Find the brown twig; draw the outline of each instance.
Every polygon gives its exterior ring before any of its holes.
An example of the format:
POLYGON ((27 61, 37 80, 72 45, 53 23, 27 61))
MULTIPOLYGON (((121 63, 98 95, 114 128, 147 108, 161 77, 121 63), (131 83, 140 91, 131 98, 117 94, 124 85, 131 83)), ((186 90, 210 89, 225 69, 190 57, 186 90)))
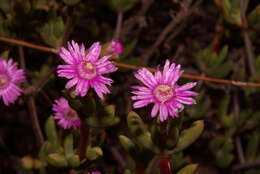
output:
POLYGON ((112 154, 114 158, 120 166, 123 170, 127 165, 125 160, 116 147, 117 146, 110 146, 109 149, 112 154))
POLYGON ((197 1, 190 10, 189 8, 192 2, 192 0, 185 0, 187 1, 183 2, 183 9, 177 14, 175 18, 173 18, 169 24, 165 27, 158 37, 158 38, 151 47, 150 47, 145 51, 141 57, 142 57, 142 65, 145 65, 146 63, 153 54, 157 47, 158 48, 161 44, 166 38, 167 36, 179 23, 192 14, 197 7, 201 2, 201 0, 197 1))
MULTIPOLYGON (((238 155, 239 163, 241 164, 245 163, 245 159, 243 149, 241 143, 240 135, 238 133, 235 137, 235 142, 236 150, 238 155)), ((238 100, 239 102, 238 96, 236 90, 234 96, 233 100, 234 104, 233 102, 233 107, 234 113, 236 118, 239 119, 240 112, 239 105, 238 100)))
MULTIPOLYGON (((194 75, 186 73, 183 73, 182 76, 184 78, 196 80, 200 80, 217 83, 232 85, 237 86, 241 86, 246 87, 244 86, 253 87, 260 87, 260 83, 246 82, 230 80, 215 78, 214 78, 203 76, 194 75)), ((4 37, 0 37, 0 41, 3 41, 9 43, 27 47, 35 49, 42 51, 56 54, 58 51, 57 49, 41 46, 40 46, 30 43, 23 41, 18 40, 4 37)), ((133 65, 129 64, 126 64, 118 62, 114 62, 115 65, 119 67, 124 68, 136 70, 137 70, 144 67, 142 66, 133 65)), ((144 68, 146 68, 153 72, 157 70, 156 69, 147 67, 144 68)))
MULTIPOLYGON (((256 72, 254 64, 254 57, 253 53, 252 44, 249 37, 248 32, 245 30, 242 31, 242 32, 245 44, 245 47, 247 55, 247 59, 249 68, 251 75, 254 75, 256 72)), ((247 20, 245 14, 244 0, 240 0, 240 9, 242 25, 243 27, 244 25, 247 29, 248 25, 247 20)))
POLYGON ((118 12, 117 17, 117 22, 115 31, 114 35, 114 39, 115 38, 119 39, 120 37, 121 30, 122 26, 123 18, 123 12, 119 11, 121 12, 118 12))
POLYGON ((235 171, 239 170, 243 170, 257 167, 260 167, 260 161, 256 161, 254 162, 239 164, 235 165, 232 169, 235 171))
POLYGON ((67 11, 66 9, 66 15, 65 13, 66 17, 66 20, 65 29, 62 41, 62 45, 64 45, 67 41, 69 38, 70 32, 71 34, 72 26, 71 28, 72 22, 72 15, 68 13, 73 13, 74 9, 73 7, 68 7, 67 11))
POLYGON ((51 99, 50 98, 46 93, 45 91, 41 90, 39 92, 46 101, 49 106, 53 106, 51 105, 53 104, 51 99))
POLYGON ((182 31, 183 31, 183 29, 187 26, 187 22, 186 21, 188 20, 184 21, 184 22, 179 25, 181 26, 178 26, 178 27, 174 29, 173 33, 170 34, 169 37, 168 36, 166 40, 165 43, 169 43, 171 40, 175 39, 176 36, 182 31))
MULTIPOLYGON (((41 146, 43 144, 44 140, 42 132, 40 128, 37 112, 35 102, 34 96, 32 95, 28 95, 30 96, 25 96, 29 99, 27 100, 26 101, 29 112, 30 118, 31 116, 32 127, 37 140, 38 145, 41 146)), ((19 53, 21 66, 26 72, 26 67, 24 53, 23 47, 19 46, 19 53)), ((26 87, 28 88, 30 85, 28 81, 26 81, 25 84, 26 87)))
POLYGON ((142 6, 138 12, 137 12, 135 16, 126 20, 123 25, 122 32, 122 39, 126 38, 128 33, 130 33, 137 24, 140 23, 141 20, 145 18, 144 17, 146 13, 151 6, 153 4, 154 0, 142 0, 142 6))
POLYGON ((46 46, 41 46, 27 42, 19 40, 17 40, 12 38, 2 37, 0 35, 0 40, 5 42, 14 44, 22 46, 31 48, 47 52, 57 53, 58 51, 58 50, 54 48, 44 47, 46 46))
POLYGON ((246 26, 240 26, 241 31, 242 30, 255 32, 259 32, 260 31, 260 27, 256 26, 250 26, 244 27, 246 26))
POLYGON ((47 74, 45 74, 36 82, 34 86, 36 90, 36 91, 40 91, 41 89, 47 82, 50 78, 53 73, 55 72, 55 68, 53 68, 47 72, 45 73, 47 74))

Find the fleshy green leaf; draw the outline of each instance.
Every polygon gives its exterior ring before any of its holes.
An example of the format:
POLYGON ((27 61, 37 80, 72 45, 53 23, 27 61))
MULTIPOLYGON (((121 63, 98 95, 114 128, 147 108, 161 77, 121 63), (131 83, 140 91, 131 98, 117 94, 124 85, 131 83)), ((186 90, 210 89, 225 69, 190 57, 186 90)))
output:
POLYGON ((218 111, 219 111, 218 113, 219 117, 221 117, 227 115, 228 110, 229 106, 230 98, 230 94, 228 93, 226 93, 222 99, 220 103, 218 111))
POLYGON ((40 149, 39 154, 39 158, 42 160, 46 161, 47 159, 48 154, 52 153, 56 153, 56 152, 60 150, 58 148, 57 150, 57 145, 53 145, 52 143, 46 141, 46 142, 43 143, 40 149))
POLYGON ((226 21, 232 24, 234 24, 240 26, 242 25, 241 15, 240 13, 240 9, 237 3, 235 3, 236 1, 239 2, 236 0, 222 0, 223 14, 224 17, 226 21))
POLYGON ((73 135, 71 134, 69 135, 65 138, 64 145, 65 158, 66 157, 68 159, 74 155, 73 148, 73 135))
POLYGON ((56 130, 55 122, 52 116, 50 116, 47 120, 45 124, 45 131, 47 136, 47 140, 50 142, 54 144, 57 144, 58 142, 58 138, 56 130))
POLYGON ((197 168, 198 166, 198 164, 190 164, 186 166, 177 172, 177 174, 193 174, 197 168))
POLYGON ((101 156, 103 156, 103 152, 101 148, 99 147, 88 147, 87 152, 86 150, 86 155, 87 159, 91 160, 95 160, 101 156))
POLYGON ((252 10, 248 16, 248 23, 251 25, 255 25, 260 24, 260 5, 259 5, 253 10, 252 10))
POLYGON ((204 122, 201 120, 194 122, 191 127, 181 132, 178 143, 177 144, 175 148, 171 151, 165 152, 170 154, 172 153, 175 153, 181 151, 191 145, 194 141, 198 139, 202 132, 204 128, 204 122))
POLYGON ((66 167, 68 164, 66 159, 65 156, 58 153, 51 153, 53 154, 49 154, 47 160, 50 164, 56 167, 66 167))
POLYGON ((78 155, 73 155, 71 156, 67 159, 69 164, 69 166, 74 167, 78 167, 80 164, 80 160, 78 155))
POLYGON ((134 150, 135 146, 135 144, 131 141, 132 140, 127 137, 123 135, 120 135, 119 138, 119 140, 121 144, 126 151, 131 152, 134 150))
POLYGON ((131 171, 128 169, 127 168, 124 172, 124 174, 131 174, 131 171))
POLYGON ((146 126, 143 122, 142 120, 138 115, 138 114, 132 111, 130 111, 127 118, 127 123, 130 131, 133 136, 136 140, 138 144, 142 146, 155 152, 158 152, 158 150, 154 145, 152 141, 150 132, 148 131, 146 126))

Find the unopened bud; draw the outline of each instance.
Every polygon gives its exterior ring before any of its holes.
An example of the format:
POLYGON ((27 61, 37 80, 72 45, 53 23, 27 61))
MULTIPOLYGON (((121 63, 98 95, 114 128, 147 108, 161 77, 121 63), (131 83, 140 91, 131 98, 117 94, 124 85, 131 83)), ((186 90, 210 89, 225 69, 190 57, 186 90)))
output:
POLYGON ((33 160, 30 156, 26 156, 22 158, 21 161, 22 167, 26 169, 32 169, 33 165, 33 160))
POLYGON ((113 58, 118 58, 118 57, 123 51, 123 46, 119 40, 118 39, 114 39, 105 44, 104 45, 102 52, 102 55, 112 55, 113 58))

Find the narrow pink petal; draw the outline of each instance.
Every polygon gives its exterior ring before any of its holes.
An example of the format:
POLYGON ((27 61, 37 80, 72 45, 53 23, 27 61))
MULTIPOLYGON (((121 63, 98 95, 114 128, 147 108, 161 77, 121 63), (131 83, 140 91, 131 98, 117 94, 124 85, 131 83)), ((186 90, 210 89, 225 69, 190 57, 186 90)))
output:
POLYGON ((139 95, 153 95, 151 91, 131 91, 132 94, 139 95))
POLYGON ((95 42, 88 50, 87 57, 86 55, 86 60, 93 62, 97 60, 100 54, 101 50, 101 46, 99 42, 95 42))
POLYGON ((98 96, 102 99, 104 99, 104 96, 99 86, 94 86, 94 89, 98 96))
POLYGON ((197 92, 189 91, 180 91, 176 93, 178 94, 176 95, 184 97, 192 96, 196 96, 199 94, 197 92))
POLYGON ((163 76, 166 76, 167 72, 169 71, 170 61, 167 59, 164 66, 163 71, 163 76))
POLYGON ((185 104, 195 104, 196 102, 193 98, 185 97, 178 97, 177 100, 182 103, 185 104))
POLYGON ((172 82, 173 79, 172 79, 174 76, 175 64, 173 63, 172 63, 169 68, 168 71, 164 72, 164 76, 163 74, 164 78, 164 81, 163 79, 164 84, 170 84, 171 86, 172 82))
POLYGON ((59 55, 65 62, 69 64, 73 64, 74 60, 73 62, 73 58, 69 51, 63 47, 62 47, 60 52, 59 55))
POLYGON ((167 105, 169 114, 171 117, 177 117, 178 113, 178 111, 176 107, 172 104, 168 104, 170 105, 167 105))
POLYGON ((135 108, 139 108, 147 105, 151 102, 144 100, 140 100, 142 101, 138 101, 133 104, 134 109, 135 108))
POLYGON ((177 82, 175 81, 179 81, 178 80, 183 72, 184 71, 179 70, 181 69, 181 66, 179 65, 177 65, 174 69, 170 76, 169 75, 169 80, 168 80, 172 86, 177 82))
POLYGON ((131 88, 135 89, 146 92, 150 92, 153 91, 149 88, 142 86, 131 86, 131 88))
POLYGON ((147 100, 151 100, 155 97, 153 95, 149 94, 147 95, 139 95, 130 97, 133 99, 131 100, 142 100, 143 99, 147 100))
POLYGON ((104 56, 103 58, 99 59, 100 60, 96 63, 95 64, 99 74, 105 74, 113 72, 117 70, 117 69, 113 64, 113 63, 107 60, 110 56, 104 56))
POLYGON ((156 116, 159 110, 159 104, 155 103, 152 109, 151 116, 154 117, 156 116))
POLYGON ((81 96, 85 96, 87 93, 89 88, 89 84, 87 80, 86 82, 83 83, 82 91, 81 92, 81 96))
POLYGON ((82 93, 84 85, 84 81, 83 80, 79 80, 76 86, 76 88, 75 92, 81 96, 83 96, 82 93))
POLYGON ((163 82, 162 73, 160 71, 156 71, 155 74, 155 78, 159 85, 160 84, 163 82))
POLYGON ((167 108, 164 104, 160 104, 160 121, 162 122, 166 120, 168 116, 168 113, 167 108))
POLYGON ((78 78, 74 78, 70 80, 69 80, 66 85, 65 88, 68 89, 74 86, 78 83, 78 78))
POLYGON ((75 46, 75 42, 73 40, 70 42, 68 42, 68 48, 70 53, 74 60, 78 60, 76 61, 82 60, 82 57, 78 56, 78 52, 77 51, 74 47, 75 46))
POLYGON ((148 70, 144 68, 142 72, 144 75, 145 77, 146 75, 146 79, 149 79, 151 81, 152 85, 156 85, 157 84, 157 80, 156 82, 154 75, 148 70))
POLYGON ((148 87, 151 88, 153 88, 156 84, 155 82, 157 81, 153 80, 154 76, 151 80, 151 78, 148 74, 150 73, 147 73, 148 70, 144 68, 138 71, 138 72, 133 75, 138 79, 144 84, 148 87))
POLYGON ((189 83, 188 83, 184 85, 180 86, 175 89, 177 91, 182 91, 190 89, 194 87, 194 85, 195 87, 197 83, 195 82, 191 82, 189 83))
POLYGON ((11 83, 5 90, 0 93, 0 94, 2 97, 5 105, 9 105, 10 103, 14 103, 21 94, 21 89, 15 85, 11 83))

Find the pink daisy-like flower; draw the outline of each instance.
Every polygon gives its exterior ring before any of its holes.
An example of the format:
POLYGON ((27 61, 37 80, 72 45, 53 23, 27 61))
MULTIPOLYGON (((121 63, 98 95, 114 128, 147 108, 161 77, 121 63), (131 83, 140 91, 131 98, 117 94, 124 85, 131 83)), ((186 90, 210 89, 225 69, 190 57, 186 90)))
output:
POLYGON ((105 94, 110 93, 110 92, 106 85, 111 85, 113 81, 112 79, 104 77, 101 75, 116 71, 117 69, 108 59, 110 55, 102 57, 103 58, 98 59, 101 51, 101 46, 99 42, 94 43, 89 49, 87 54, 85 54, 85 48, 83 44, 80 47, 76 42, 72 41, 71 43, 68 43, 68 50, 62 47, 59 55, 68 65, 59 65, 57 73, 59 77, 65 77, 71 80, 65 86, 67 89, 75 86, 75 93, 83 97, 87 94, 89 87, 92 87, 100 98, 103 99, 105 94))
POLYGON ((69 103, 68 102, 65 98, 61 98, 57 100, 55 100, 55 102, 53 105, 53 111, 57 113, 55 113, 53 118, 57 120, 59 120, 58 123, 61 127, 65 129, 69 129, 73 128, 74 129, 78 129, 80 126, 80 119, 76 111, 70 107, 69 103))
POLYGON ((169 116, 173 117, 177 117, 179 111, 183 109, 183 104, 194 104, 195 100, 190 97, 199 95, 195 92, 189 90, 197 84, 194 82, 189 83, 180 86, 176 84, 177 81, 180 77, 183 72, 180 65, 175 65, 173 62, 171 65, 169 60, 167 59, 162 72, 157 70, 154 75, 149 71, 145 68, 140 69, 135 73, 135 77, 141 81, 145 86, 133 86, 134 91, 131 92, 135 95, 131 98, 136 101, 133 105, 134 108, 140 108, 154 102, 154 105, 151 112, 151 116, 156 117, 159 110, 159 114, 160 120, 162 122, 168 119, 169 116))
POLYGON ((18 87, 17 84, 25 81, 25 74, 23 70, 17 68, 17 63, 14 63, 12 59, 6 60, 0 58, 0 98, 4 99, 3 100, 4 104, 8 106, 10 103, 14 103, 21 94, 22 92, 21 88, 18 87))

